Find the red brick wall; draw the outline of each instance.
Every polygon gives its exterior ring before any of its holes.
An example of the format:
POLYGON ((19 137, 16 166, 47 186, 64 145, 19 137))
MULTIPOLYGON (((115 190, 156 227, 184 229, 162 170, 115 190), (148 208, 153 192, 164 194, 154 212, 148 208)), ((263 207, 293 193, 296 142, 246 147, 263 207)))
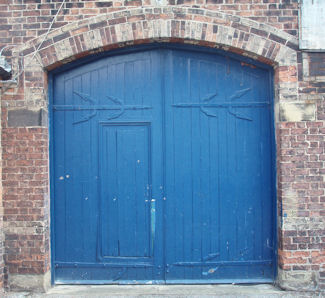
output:
MULTIPOLYGON (((2 189, 2 179, 0 179, 0 292, 1 294, 4 284, 4 261, 3 256, 4 258, 4 242, 3 223, 3 214, 2 189)), ((1 133, 1 124, 0 126, 0 178, 2 175, 2 152, 1 133)), ((0 97, 1 95, 1 89, 0 91, 0 97)), ((0 116, 0 122, 1 120, 1 114, 0 116)))
POLYGON ((282 122, 278 124, 278 165, 282 168, 278 172, 278 205, 279 217, 286 228, 281 229, 281 224, 278 232, 279 242, 279 267, 288 272, 296 272, 297 283, 299 280, 299 275, 301 271, 311 272, 311 288, 315 283, 320 290, 325 290, 325 193, 325 182, 324 178, 325 170, 325 70, 325 53, 298 53, 298 74, 299 84, 298 95, 301 100, 311 101, 315 100, 317 105, 316 114, 316 121, 292 122, 282 122), (292 191, 289 197, 286 193, 292 191), (290 196, 296 198, 293 201, 290 196))
POLYGON ((279 149, 282 154, 278 157, 281 164, 281 173, 279 173, 279 187, 282 193, 293 189, 296 199, 294 203, 288 198, 284 198, 279 203, 280 211, 279 215, 283 220, 288 222, 286 229, 279 229, 279 265, 282 270, 300 273, 301 271, 318 272, 315 276, 319 274, 318 285, 319 289, 324 289, 325 285, 324 273, 325 271, 325 235, 323 226, 325 213, 324 205, 325 201, 324 190, 324 175, 325 171, 324 164, 325 159, 324 148, 325 140, 324 136, 325 130, 325 126, 323 121, 318 121, 314 122, 284 122, 279 125, 279 132, 280 140, 279 149))
MULTIPOLYGON (((61 1, 53 0, 2 0, 0 4, 0 44, 19 44, 45 33, 52 19, 60 5, 61 1)), ((298 0, 196 0, 192 1, 184 0, 165 0, 171 5, 181 6, 203 7, 232 14, 246 17, 262 23, 269 24, 275 27, 283 30, 293 35, 297 36, 298 32, 298 0)), ((67 0, 63 10, 54 26, 56 28, 68 23, 74 21, 100 14, 129 7, 147 6, 156 2, 149 0, 136 0, 132 1, 128 0, 106 1, 83 1, 67 0)))
POLYGON ((8 270, 8 274, 16 273, 21 274, 41 274, 47 272, 49 268, 49 240, 45 237, 49 234, 44 232, 49 226, 49 206, 47 206, 48 186, 48 133, 46 128, 7 128, 4 120, 4 128, 2 132, 4 148, 3 153, 3 175, 4 201, 5 243, 6 251, 5 256, 5 260, 8 270))
MULTIPOLYGON (((278 66, 275 61, 275 95, 281 103, 291 102, 316 105, 315 118, 309 121, 291 121, 281 118, 276 127, 277 142, 278 220, 279 284, 286 288, 325 289, 325 229, 324 225, 325 211, 324 151, 325 115, 324 97, 325 93, 325 53, 303 53, 297 50, 296 57, 297 61, 289 66, 278 66)), ((33 127, 8 127, 8 110, 23 108, 46 108, 46 78, 40 70, 29 70, 20 81, 19 86, 13 86, 2 97, 3 189, 5 248, 5 261, 8 274, 42 274, 49 270, 49 244, 48 135, 47 128, 41 125, 33 127)), ((262 24, 266 24, 291 34, 293 38, 298 36, 298 0, 169 0, 169 4, 178 7, 180 11, 174 10, 174 18, 179 22, 191 18, 199 22, 210 21, 211 17, 195 14, 189 17, 182 12, 181 7, 203 8, 250 19, 262 24)), ((2 0, 0 4, 0 45, 11 44, 21 45, 46 32, 61 2, 45 0, 2 0)), ((148 6, 158 0, 110 1, 80 1, 68 0, 55 23, 54 29, 76 21, 113 11, 140 6, 148 6)), ((298 50, 297 45, 268 30, 261 25, 259 30, 252 29, 224 15, 214 19, 214 25, 229 26, 244 33, 233 49, 243 54, 249 34, 270 38, 265 47, 270 55, 265 54, 260 60, 269 62, 277 56, 281 45, 287 45, 290 49, 298 50)), ((50 44, 66 39, 75 46, 71 51, 76 57, 87 53, 87 48, 83 52, 78 47, 79 34, 88 29, 81 25, 79 29, 58 34, 48 43, 40 58, 47 68, 61 63, 50 44), (74 39, 69 36, 75 34, 74 39)), ((162 5, 160 18, 169 18, 162 5)), ((123 22, 135 22, 136 15, 133 20, 129 19, 123 22)), ((213 46, 203 40, 202 45, 213 46)), ((116 45, 104 46, 105 50, 116 45)), ((2 266, 0 260, 0 275, 2 266)))

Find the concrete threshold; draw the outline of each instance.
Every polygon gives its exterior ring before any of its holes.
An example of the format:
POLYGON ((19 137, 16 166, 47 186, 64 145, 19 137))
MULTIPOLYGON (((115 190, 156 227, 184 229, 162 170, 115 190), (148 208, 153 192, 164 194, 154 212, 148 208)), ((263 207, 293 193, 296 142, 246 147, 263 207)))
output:
POLYGON ((7 293, 4 297, 11 298, 16 298, 31 297, 35 298, 46 297, 54 297, 52 298, 67 297, 324 297, 320 294, 307 292, 299 292, 283 291, 272 285, 266 284, 260 284, 258 285, 95 285, 61 285, 51 288, 46 294, 16 293, 7 293))

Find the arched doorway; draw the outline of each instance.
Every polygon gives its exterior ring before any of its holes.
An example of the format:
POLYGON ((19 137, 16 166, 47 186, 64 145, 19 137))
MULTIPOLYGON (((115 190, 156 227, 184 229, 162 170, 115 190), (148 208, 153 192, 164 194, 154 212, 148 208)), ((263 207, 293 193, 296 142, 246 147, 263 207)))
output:
POLYGON ((161 45, 107 56, 52 75, 52 156, 54 248, 53 259, 54 283, 174 283, 269 282, 274 280, 275 258, 273 153, 272 78, 271 68, 212 50, 204 52, 201 48, 161 45))

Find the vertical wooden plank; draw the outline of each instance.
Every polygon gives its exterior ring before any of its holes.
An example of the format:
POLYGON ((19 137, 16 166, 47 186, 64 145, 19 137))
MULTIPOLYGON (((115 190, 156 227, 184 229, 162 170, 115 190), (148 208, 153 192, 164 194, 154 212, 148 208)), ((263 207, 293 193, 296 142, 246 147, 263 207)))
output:
POLYGON ((174 111, 171 107, 175 101, 175 92, 181 92, 181 88, 178 88, 174 83, 177 76, 177 69, 183 61, 175 59, 172 51, 167 51, 166 56, 166 63, 168 67, 166 68, 165 101, 165 108, 166 112, 165 116, 166 134, 166 156, 165 161, 168 165, 166 163, 166 172, 165 176, 166 182, 166 218, 165 222, 166 228, 166 233, 165 242, 166 248, 165 252, 166 264, 166 278, 168 279, 173 278, 175 273, 180 274, 179 272, 184 270, 173 265, 177 260, 182 259, 183 249, 183 237, 182 233, 183 225, 183 216, 181 208, 182 204, 183 196, 182 192, 177 193, 179 188, 185 189, 186 185, 185 186, 186 177, 180 176, 178 173, 180 169, 176 166, 180 162, 183 166, 187 167, 186 156, 178 153, 176 148, 179 148, 182 139, 179 139, 177 133, 183 126, 182 118, 177 117, 178 115, 177 111, 174 111))
MULTIPOLYGON (((191 116, 192 112, 190 109, 176 109, 175 118, 176 130, 175 139, 180 141, 176 148, 182 148, 178 158, 176 158, 177 164, 174 166, 180 168, 178 172, 183 178, 183 183, 182 192, 183 200, 181 205, 183 216, 183 231, 184 235, 183 248, 183 255, 181 260, 189 262, 193 260, 193 244, 192 240, 193 226, 193 199, 192 192, 193 194, 192 179, 192 162, 191 158, 192 150, 191 138, 192 130, 191 116), (178 123, 177 117, 180 118, 181 126, 176 124, 178 123)), ((181 62, 181 65, 176 65, 175 67, 177 71, 176 77, 181 77, 183 81, 181 93, 177 94, 179 87, 175 86, 174 99, 174 103, 182 102, 187 103, 191 103, 191 64, 191 59, 175 53, 174 58, 181 62)), ((193 278, 192 273, 192 268, 185 266, 183 270, 183 278, 193 278)))
MULTIPOLYGON (((155 199, 155 226, 150 226, 152 232, 151 243, 151 250, 150 255, 154 255, 154 263, 155 267, 152 269, 147 269, 147 275, 148 279, 155 279, 161 281, 165 280, 165 265, 164 246, 165 236, 164 225, 166 220, 164 211, 166 202, 166 192, 164 180, 164 176, 166 169, 166 164, 164 163, 166 142, 165 135, 165 109, 164 105, 165 99, 165 83, 164 72, 165 52, 161 50, 150 52, 150 59, 146 64, 144 71, 145 81, 140 84, 141 88, 139 91, 141 95, 141 103, 153 107, 150 111, 151 119, 151 125, 149 137, 150 145, 150 156, 152 156, 150 163, 150 184, 148 190, 149 199, 155 199), (150 72, 146 70, 148 68, 150 72)), ((148 116, 143 118, 148 120, 148 116)), ((146 57, 149 54, 145 53, 146 57)), ((143 110, 141 114, 145 113, 143 110)))
MULTIPOLYGON (((200 162, 199 178, 200 182, 200 207, 202 211, 201 226, 201 263, 209 262, 218 260, 218 252, 211 247, 212 238, 218 238, 215 228, 212 223, 212 218, 218 215, 211 212, 214 209, 217 202, 216 197, 217 193, 212 191, 210 176, 211 176, 211 165, 213 162, 210 151, 211 147, 211 128, 216 122, 216 108, 213 109, 207 109, 208 114, 203 113, 201 109, 199 113, 200 131, 200 136, 199 140, 200 148, 200 154, 199 158, 200 162)), ((200 103, 206 103, 215 102, 215 95, 217 92, 216 79, 217 67, 219 66, 211 61, 200 61, 200 81, 199 85, 200 95, 200 103), (207 99, 211 96, 211 100, 207 99)), ((200 273, 201 278, 211 278, 215 273, 203 267, 200 273)), ((212 148, 213 152, 217 150, 217 148, 212 148)))
MULTIPOLYGON (((191 169, 192 199, 193 221, 192 247, 193 251, 192 257, 192 261, 199 262, 202 260, 202 209, 205 207, 201 205, 202 196, 200 190, 200 179, 199 175, 200 169, 200 131, 200 109, 191 109, 191 116, 190 120, 191 130, 191 169)), ((192 102, 200 102, 200 91, 198 87, 200 84, 200 61, 192 58, 190 67, 191 77, 190 94, 192 102)), ((202 269, 199 265, 192 267, 192 272, 194 279, 199 277, 202 269)))
POLYGON ((100 148, 101 152, 100 157, 101 162, 100 166, 101 188, 101 214, 107 214, 108 222, 104 221, 106 217, 101 216, 100 221, 102 233, 101 246, 101 250, 102 256, 119 256, 119 231, 118 218, 119 210, 117 181, 118 177, 117 156, 117 131, 113 129, 106 130, 102 129, 100 137, 102 138, 100 148))
MULTIPOLYGON (((77 160, 80 155, 79 142, 76 136, 76 130, 73 123, 79 119, 77 113, 73 111, 65 112, 66 120, 66 124, 65 131, 66 135, 65 150, 66 163, 64 177, 66 185, 66 228, 67 239, 68 244, 66 253, 69 260, 74 261, 78 260, 81 256, 81 237, 81 226, 76 219, 77 214, 81 214, 80 201, 81 193, 80 186, 78 182, 79 176, 78 178, 79 167, 76 166, 81 161, 77 160)), ((72 80, 66 81, 65 96, 67 98, 73 98, 73 93, 74 85, 72 80)))
MULTIPOLYGON (((192 242, 191 235, 193 227, 192 216, 192 195, 191 174, 192 170, 191 155, 192 150, 191 141, 191 110, 186 110, 173 108, 173 140, 171 144, 174 149, 173 156, 174 154, 174 180, 175 186, 174 193, 172 198, 175 210, 177 211, 175 224, 176 230, 175 241, 176 252, 174 262, 191 260, 192 248, 192 242)), ((190 102, 190 84, 191 76, 190 69, 191 61, 186 57, 184 58, 176 53, 172 53, 173 66, 174 70, 173 76, 174 80, 181 78, 183 83, 181 87, 175 83, 173 87, 173 103, 182 102, 190 102)), ((175 275, 186 276, 191 273, 190 268, 180 268, 175 269, 175 275)))
POLYGON ((136 228, 135 231, 135 256, 149 256, 150 248, 148 236, 150 232, 150 227, 148 224, 148 215, 146 206, 148 206, 146 200, 150 200, 148 193, 147 187, 149 183, 148 175, 150 170, 148 160, 150 158, 148 152, 148 136, 143 130, 143 135, 136 134, 135 151, 136 154, 135 159, 135 163, 136 167, 135 172, 135 186, 136 202, 135 210, 136 214, 135 223, 136 228))
MULTIPOLYGON (((64 132, 65 126, 65 112, 54 110, 53 114, 55 126, 53 138, 55 141, 53 145, 55 155, 53 169, 54 167, 54 180, 54 190, 55 194, 54 201, 55 201, 54 206, 55 206, 54 215, 55 231, 60 231, 60 233, 56 232, 54 236, 55 238, 55 243, 59 243, 62 245, 56 246, 55 253, 55 261, 67 261, 65 251, 67 250, 66 233, 65 227, 66 225, 66 207, 65 209, 66 202, 65 181, 60 177, 64 177, 65 169, 65 136, 64 132)), ((54 81, 54 95, 53 104, 60 104, 64 99, 64 78, 63 76, 54 81)))

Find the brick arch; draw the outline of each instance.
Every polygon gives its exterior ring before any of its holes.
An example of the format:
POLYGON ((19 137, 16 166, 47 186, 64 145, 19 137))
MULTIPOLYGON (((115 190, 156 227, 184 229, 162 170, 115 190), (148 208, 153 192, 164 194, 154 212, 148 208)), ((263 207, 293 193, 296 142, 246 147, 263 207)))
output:
MULTIPOLYGON (((129 45, 154 42, 152 41, 190 43, 205 46, 222 48, 226 50, 257 59, 267 64, 284 65, 291 65, 295 62, 298 45, 297 38, 277 29, 277 28, 247 19, 207 9, 169 6, 162 8, 137 8, 119 11, 97 16, 77 22, 71 23, 51 32, 43 43, 39 53, 38 61, 41 62, 43 68, 50 70, 62 64, 96 52, 129 45)), ((29 42, 23 47, 16 49, 20 56, 28 56, 36 50, 43 38, 42 36, 29 42)))
POLYGON ((274 96, 275 108, 275 119, 278 120, 279 108, 282 99, 297 100, 298 88, 298 69, 297 58, 298 42, 297 38, 274 27, 241 17, 201 8, 168 6, 164 7, 152 7, 125 9, 93 17, 68 24, 49 33, 45 41, 43 35, 14 49, 13 53, 17 59, 16 68, 19 68, 19 57, 23 58, 24 71, 19 84, 25 89, 23 98, 33 104, 36 98, 42 99, 46 107, 47 103, 45 93, 47 82, 46 71, 54 69, 64 64, 95 53, 128 46, 157 42, 170 42, 194 44, 200 46, 218 48, 244 56, 247 56, 266 64, 272 65, 275 70, 274 76, 275 88, 274 96), (41 47, 35 56, 34 53, 42 41, 41 47), (35 61, 30 61, 33 56, 35 61), (39 90, 44 87, 43 91, 39 90))

